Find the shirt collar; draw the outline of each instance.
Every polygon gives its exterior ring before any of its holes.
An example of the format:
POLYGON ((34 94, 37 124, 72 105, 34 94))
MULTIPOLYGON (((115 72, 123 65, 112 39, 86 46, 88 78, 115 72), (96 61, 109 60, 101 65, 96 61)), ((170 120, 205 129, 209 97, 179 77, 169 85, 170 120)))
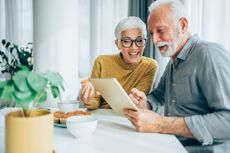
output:
POLYGON ((183 47, 177 57, 178 58, 182 60, 185 60, 188 55, 188 54, 192 47, 194 43, 198 40, 199 40, 197 33, 196 35, 191 36, 184 46, 183 47))

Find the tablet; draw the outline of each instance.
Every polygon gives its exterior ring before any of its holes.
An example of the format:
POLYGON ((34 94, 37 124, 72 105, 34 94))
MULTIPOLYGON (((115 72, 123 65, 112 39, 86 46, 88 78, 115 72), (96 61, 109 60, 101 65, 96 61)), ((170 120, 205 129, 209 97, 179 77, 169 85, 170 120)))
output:
POLYGON ((124 116, 123 111, 124 108, 128 108, 134 110, 138 110, 137 106, 134 104, 126 92, 117 80, 116 78, 93 78, 89 80, 94 86, 97 91, 99 91, 102 96, 111 107, 116 113, 122 116, 124 116))

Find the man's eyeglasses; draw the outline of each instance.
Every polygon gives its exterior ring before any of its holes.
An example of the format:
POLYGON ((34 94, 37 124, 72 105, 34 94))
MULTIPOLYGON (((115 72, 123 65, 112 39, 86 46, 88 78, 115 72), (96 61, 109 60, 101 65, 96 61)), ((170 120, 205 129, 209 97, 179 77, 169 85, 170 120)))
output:
POLYGON ((146 43, 147 39, 143 38, 140 38, 133 40, 129 38, 123 38, 119 41, 121 41, 122 46, 126 48, 130 48, 133 44, 134 42, 136 46, 139 47, 144 47, 146 43))

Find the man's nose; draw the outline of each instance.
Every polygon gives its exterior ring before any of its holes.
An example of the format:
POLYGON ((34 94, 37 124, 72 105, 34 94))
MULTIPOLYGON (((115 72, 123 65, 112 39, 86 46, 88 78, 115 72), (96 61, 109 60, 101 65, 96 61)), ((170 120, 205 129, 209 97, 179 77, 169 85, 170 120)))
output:
POLYGON ((152 40, 153 44, 156 44, 159 40, 159 35, 157 34, 153 34, 152 36, 152 40))

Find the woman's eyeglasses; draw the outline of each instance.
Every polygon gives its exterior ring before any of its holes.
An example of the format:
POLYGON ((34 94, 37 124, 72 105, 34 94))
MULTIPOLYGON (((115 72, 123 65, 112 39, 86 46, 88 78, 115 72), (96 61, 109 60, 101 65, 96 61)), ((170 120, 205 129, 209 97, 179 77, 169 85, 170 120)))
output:
POLYGON ((133 44, 134 42, 136 46, 139 47, 144 47, 147 41, 148 40, 143 38, 133 39, 135 40, 128 38, 123 38, 119 41, 121 41, 122 46, 126 48, 130 48, 133 44))

